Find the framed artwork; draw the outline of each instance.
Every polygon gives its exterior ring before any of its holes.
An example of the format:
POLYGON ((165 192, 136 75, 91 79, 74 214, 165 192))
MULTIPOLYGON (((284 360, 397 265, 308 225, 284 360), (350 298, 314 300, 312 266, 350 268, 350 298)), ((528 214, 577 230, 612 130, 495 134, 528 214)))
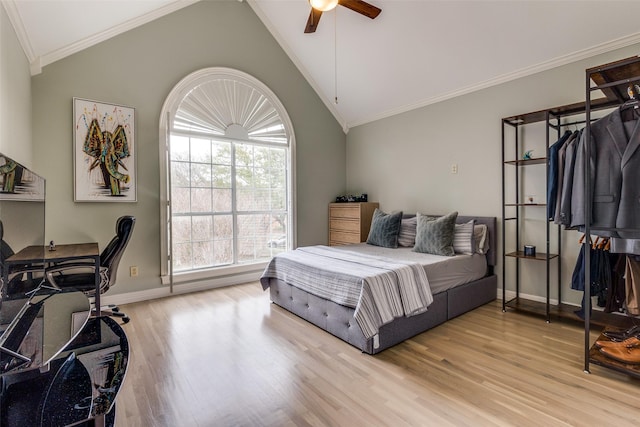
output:
POLYGON ((135 140, 135 108, 78 98, 73 98, 74 136, 73 146, 74 158, 74 202, 137 202, 135 140))
POLYGON ((9 200, 34 201, 43 202, 45 198, 45 180, 41 177, 6 155, 0 153, 0 200, 9 200))

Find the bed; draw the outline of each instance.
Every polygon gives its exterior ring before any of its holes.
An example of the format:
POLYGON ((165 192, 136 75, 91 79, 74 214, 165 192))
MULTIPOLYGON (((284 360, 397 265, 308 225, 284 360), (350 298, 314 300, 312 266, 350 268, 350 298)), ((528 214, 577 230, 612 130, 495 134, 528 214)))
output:
MULTIPOLYGON (((457 216, 456 223, 461 225, 475 219, 475 225, 486 224, 488 247, 485 253, 450 257, 437 257, 437 262, 428 256, 429 261, 423 261, 420 254, 413 252, 410 247, 392 249, 369 245, 365 243, 340 247, 308 247, 307 252, 318 252, 332 257, 342 253, 347 258, 360 256, 382 259, 386 262, 406 263, 414 268, 416 263, 422 264, 428 278, 430 296, 426 310, 417 310, 410 315, 400 315, 379 326, 374 333, 363 331, 361 318, 356 319, 356 308, 333 301, 313 289, 312 278, 305 274, 307 268, 282 274, 273 274, 275 269, 268 266, 261 280, 264 289, 269 289, 271 302, 308 321, 368 354, 376 354, 409 338, 496 299, 497 291, 497 278, 493 271, 497 261, 496 249, 496 217, 457 216)), ((340 261, 336 260, 335 269, 339 270, 340 261)))

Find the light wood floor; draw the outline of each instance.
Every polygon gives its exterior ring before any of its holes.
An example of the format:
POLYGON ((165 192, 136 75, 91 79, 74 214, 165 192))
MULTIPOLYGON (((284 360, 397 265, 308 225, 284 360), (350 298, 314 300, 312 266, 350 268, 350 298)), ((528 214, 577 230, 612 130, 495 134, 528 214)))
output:
POLYGON ((117 426, 127 426, 524 426, 637 426, 640 422, 640 381, 594 365, 589 375, 583 372, 583 330, 577 325, 559 322, 545 323, 543 319, 512 312, 502 313, 500 303, 490 303, 372 357, 276 306, 256 282, 244 285, 121 306, 133 321, 124 326, 129 338, 132 353, 125 383, 117 399, 117 426))

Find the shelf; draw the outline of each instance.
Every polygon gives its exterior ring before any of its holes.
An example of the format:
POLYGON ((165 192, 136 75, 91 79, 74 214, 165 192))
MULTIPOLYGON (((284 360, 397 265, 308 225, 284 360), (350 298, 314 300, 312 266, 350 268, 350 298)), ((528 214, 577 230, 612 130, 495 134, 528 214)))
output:
MULTIPOLYGON (((640 364, 627 364, 611 359, 600 352, 597 346, 593 345, 589 352, 589 359, 591 363, 624 373, 635 377, 640 378, 640 364)), ((598 340, 609 340, 602 333, 598 338, 598 340)))
MULTIPOLYGON (((547 255, 548 254, 544 253, 537 252, 535 256, 528 256, 524 254, 524 251, 517 251, 505 254, 505 256, 517 258, 529 259, 533 260, 542 261, 546 261, 547 259, 547 255)), ((558 255, 556 254, 549 254, 548 259, 552 259, 558 257, 558 255)))
MULTIPOLYGON (((632 320, 626 316, 606 313, 593 309, 591 317, 591 325, 603 327, 610 325, 618 329, 625 329, 631 326, 632 320)), ((504 304, 510 308, 533 315, 546 316, 546 303, 522 298, 516 298, 504 304)), ((584 323, 584 319, 577 316, 575 312, 580 307, 567 304, 550 304, 549 308, 550 312, 550 316, 554 317, 558 319, 569 320, 584 323)))
POLYGON ((506 161, 503 163, 507 164, 519 166, 524 166, 538 164, 546 164, 547 160, 545 156, 541 158, 522 159, 518 160, 506 161))
MULTIPOLYGON (((547 111, 552 119, 556 116, 564 116, 584 113, 586 104, 584 101, 579 103, 571 104, 552 108, 547 110, 542 110, 514 116, 502 119, 507 123, 513 126, 517 126, 523 124, 527 124, 545 121, 547 117, 547 111)), ((615 107, 619 102, 613 95, 609 98, 600 98, 592 101, 591 106, 591 110, 597 110, 615 107)))
POLYGON ((597 86, 592 86, 591 90, 595 90, 599 89, 604 93, 606 97, 619 103, 623 103, 629 98, 626 90, 630 83, 635 82, 637 83, 640 79, 640 63, 637 58, 629 58, 585 70, 591 75, 591 79, 597 86))
POLYGON ((517 206, 546 206, 546 203, 506 203, 504 206, 516 207, 517 206))

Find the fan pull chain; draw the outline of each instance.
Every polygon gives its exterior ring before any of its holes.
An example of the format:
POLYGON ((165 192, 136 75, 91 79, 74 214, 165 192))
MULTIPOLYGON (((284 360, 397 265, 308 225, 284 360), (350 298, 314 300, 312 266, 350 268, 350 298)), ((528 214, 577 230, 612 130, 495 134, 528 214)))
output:
POLYGON ((334 11, 334 101, 337 106, 338 102, 338 84, 337 79, 338 81, 337 60, 337 8, 334 11))

